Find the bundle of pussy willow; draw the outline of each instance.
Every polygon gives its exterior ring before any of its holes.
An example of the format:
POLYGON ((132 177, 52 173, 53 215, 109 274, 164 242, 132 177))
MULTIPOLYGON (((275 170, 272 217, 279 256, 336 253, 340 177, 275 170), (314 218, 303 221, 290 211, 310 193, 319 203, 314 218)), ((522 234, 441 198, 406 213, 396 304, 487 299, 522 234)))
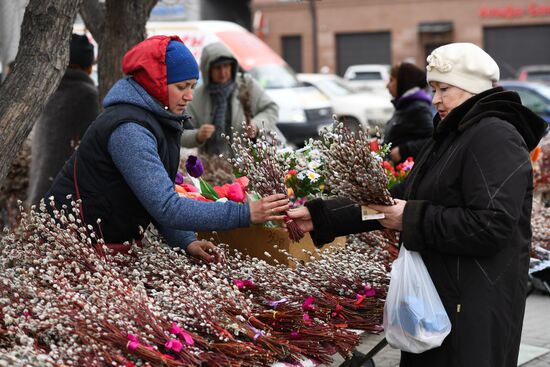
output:
POLYGON ((383 154, 371 150, 371 138, 368 131, 364 132, 361 130, 357 132, 352 131, 334 117, 334 125, 320 133, 320 139, 311 143, 320 151, 324 164, 326 184, 331 188, 332 195, 346 197, 360 203, 371 204, 392 205, 393 201, 388 190, 388 178, 381 164, 383 154))
MULTIPOLYGON (((287 188, 285 184, 288 167, 284 167, 278 156, 276 134, 272 131, 265 131, 260 128, 258 139, 252 139, 241 133, 235 132, 230 136, 225 136, 231 148, 232 156, 227 158, 232 165, 239 173, 248 177, 253 190, 261 196, 266 196, 278 193, 287 193, 287 188)), ((287 217, 285 223, 289 233, 289 237, 295 242, 298 242, 304 235, 296 223, 287 217)), ((244 124, 242 129, 246 129, 246 124, 244 124)))
POLYGON ((129 254, 113 254, 105 247, 98 249, 104 242, 88 227, 81 225, 76 209, 60 208, 54 221, 41 207, 22 214, 21 224, 16 232, 7 234, 0 241, 0 352, 22 365, 41 366, 179 366, 199 365, 220 366, 264 366, 279 361, 298 364, 304 357, 327 364, 335 351, 347 356, 359 342, 359 335, 351 329, 373 332, 381 331, 383 305, 389 282, 389 272, 361 242, 353 243, 345 248, 321 253, 318 260, 291 269, 284 266, 272 266, 260 260, 225 249, 225 262, 216 264, 199 264, 192 261, 183 253, 169 248, 148 231, 142 245, 133 247, 129 254))

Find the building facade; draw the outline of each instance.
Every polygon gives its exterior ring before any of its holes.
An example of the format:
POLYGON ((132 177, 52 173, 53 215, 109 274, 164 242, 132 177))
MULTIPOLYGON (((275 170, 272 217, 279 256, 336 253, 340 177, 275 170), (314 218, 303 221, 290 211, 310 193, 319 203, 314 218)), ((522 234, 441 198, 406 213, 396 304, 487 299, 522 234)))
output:
POLYGON ((255 32, 288 62, 297 72, 317 72, 323 69, 341 75, 350 64, 392 64, 407 60, 423 66, 428 55, 435 47, 452 42, 472 42, 484 48, 500 65, 503 79, 515 77, 518 68, 525 65, 550 64, 550 0, 321 0, 252 0, 255 32))

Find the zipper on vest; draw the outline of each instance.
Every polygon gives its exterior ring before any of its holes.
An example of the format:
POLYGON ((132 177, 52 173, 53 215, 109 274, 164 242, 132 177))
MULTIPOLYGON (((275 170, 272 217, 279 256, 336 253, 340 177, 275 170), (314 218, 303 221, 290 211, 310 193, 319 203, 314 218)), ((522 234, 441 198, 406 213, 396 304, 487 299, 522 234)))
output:
MULTIPOLYGON (((457 286, 459 290, 460 288, 460 256, 458 256, 457 259, 457 270, 456 268, 457 274, 457 286)), ((459 302, 457 305, 457 313, 460 313, 461 308, 461 304, 459 302)))

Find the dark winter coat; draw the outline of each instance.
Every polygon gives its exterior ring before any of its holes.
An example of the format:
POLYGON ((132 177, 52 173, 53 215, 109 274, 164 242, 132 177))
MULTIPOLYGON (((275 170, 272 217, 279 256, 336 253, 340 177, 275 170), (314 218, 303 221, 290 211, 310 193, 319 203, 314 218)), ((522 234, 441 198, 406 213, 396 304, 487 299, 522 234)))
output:
POLYGON ((122 243, 126 241, 141 239, 140 228, 145 229, 154 220, 143 206, 112 159, 107 147, 110 136, 117 127, 129 121, 137 123, 152 133, 157 143, 158 154, 171 181, 174 181, 180 160, 180 146, 179 142, 183 129, 182 125, 183 117, 178 120, 157 115, 138 106, 127 103, 109 106, 94 122, 87 131, 79 148, 66 163, 48 193, 48 197, 53 196, 57 205, 65 204, 70 208, 70 202, 79 196, 82 198, 84 219, 85 223, 93 226, 96 232, 101 234, 107 243, 122 243), (99 228, 96 222, 100 217, 102 222, 99 228), (66 198, 67 194, 72 194, 71 200, 66 198), (76 191, 78 185, 79 195, 76 191), (77 181, 75 185, 75 173, 77 181))
POLYGON ((433 116, 431 108, 431 98, 422 90, 417 88, 409 94, 405 93, 402 97, 394 101, 395 111, 391 118, 387 123, 384 130, 384 143, 391 143, 393 148, 398 147, 403 161, 409 157, 416 158, 422 147, 431 137, 433 133, 433 116))
POLYGON ((91 78, 84 71, 75 69, 67 69, 56 92, 53 94, 35 125, 32 138, 31 163, 27 200, 29 204, 37 204, 43 197, 65 162, 71 155, 88 127, 97 116, 99 112, 98 92, 91 78))
MULTIPOLYGON (((440 347, 418 355, 402 352, 401 366, 467 366, 516 367, 524 312, 531 237, 530 223, 533 187, 529 151, 535 148, 544 132, 545 122, 521 104, 519 96, 514 92, 505 92, 500 88, 494 88, 472 97, 452 111, 441 121, 436 116, 434 139, 424 147, 410 176, 405 183, 396 187, 392 194, 407 201, 403 215, 403 229, 401 237, 405 248, 420 252, 452 323, 452 331, 440 347)), ((371 222, 361 222, 359 207, 345 199, 326 203, 318 201, 309 204, 315 227, 322 230, 313 234, 317 241, 328 241, 332 236, 369 230, 380 226, 371 222)))

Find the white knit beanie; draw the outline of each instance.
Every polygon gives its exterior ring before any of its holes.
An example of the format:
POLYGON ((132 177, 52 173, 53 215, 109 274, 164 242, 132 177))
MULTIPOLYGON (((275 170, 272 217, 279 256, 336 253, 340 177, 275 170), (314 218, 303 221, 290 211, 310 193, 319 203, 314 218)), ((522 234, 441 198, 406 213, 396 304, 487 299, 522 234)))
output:
POLYGON ((427 79, 428 83, 432 81, 442 82, 462 89, 473 94, 477 94, 492 88, 499 79, 500 74, 498 66, 492 57, 479 47, 471 43, 452 43, 440 47, 434 50, 427 58, 427 79))

